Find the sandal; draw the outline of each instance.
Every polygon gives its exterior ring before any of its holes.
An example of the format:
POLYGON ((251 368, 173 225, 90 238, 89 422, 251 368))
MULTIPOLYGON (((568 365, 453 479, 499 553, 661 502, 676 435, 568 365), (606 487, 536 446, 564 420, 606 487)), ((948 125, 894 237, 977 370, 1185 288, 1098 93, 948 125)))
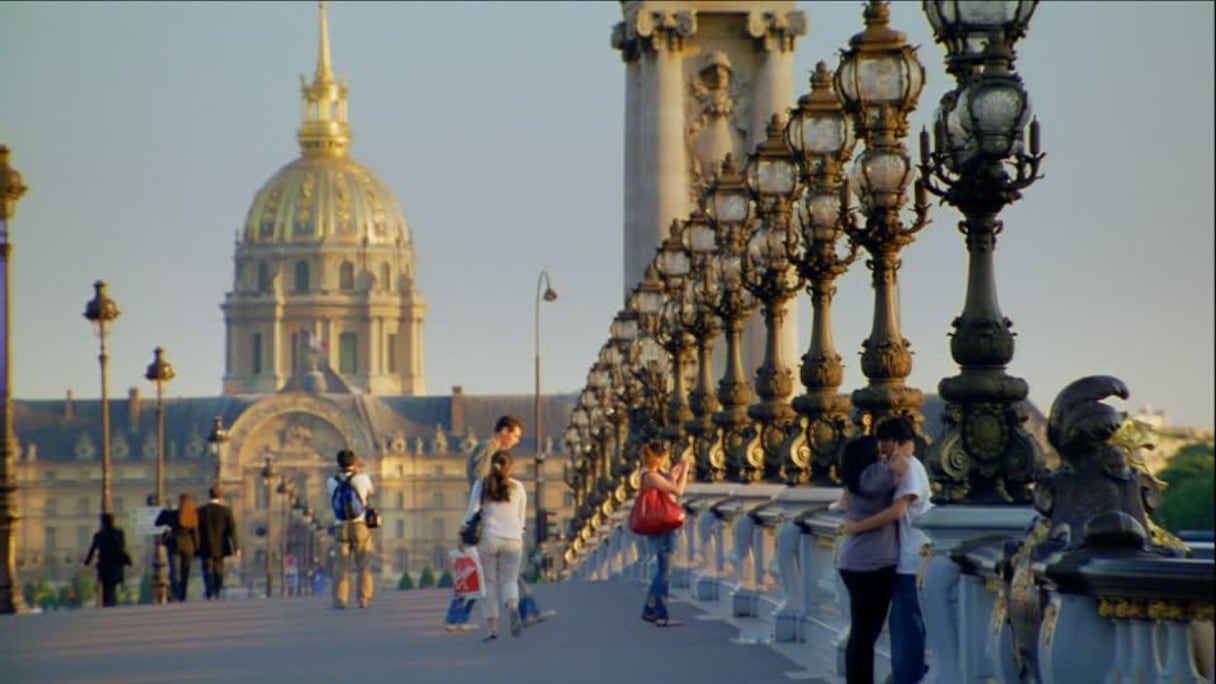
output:
POLYGON ((496 633, 491 633, 487 636, 480 640, 484 643, 492 641, 497 639, 498 637, 496 633))

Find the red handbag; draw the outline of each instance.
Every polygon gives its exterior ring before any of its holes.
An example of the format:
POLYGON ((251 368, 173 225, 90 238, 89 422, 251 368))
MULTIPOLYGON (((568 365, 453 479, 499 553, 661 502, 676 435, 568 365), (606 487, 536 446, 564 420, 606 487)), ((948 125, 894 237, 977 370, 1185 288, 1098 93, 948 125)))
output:
POLYGON ((648 487, 642 489, 635 500, 629 516, 629 527, 637 535, 656 535, 668 533, 681 527, 685 519, 685 512, 682 506, 673 500, 670 495, 657 489, 648 487))

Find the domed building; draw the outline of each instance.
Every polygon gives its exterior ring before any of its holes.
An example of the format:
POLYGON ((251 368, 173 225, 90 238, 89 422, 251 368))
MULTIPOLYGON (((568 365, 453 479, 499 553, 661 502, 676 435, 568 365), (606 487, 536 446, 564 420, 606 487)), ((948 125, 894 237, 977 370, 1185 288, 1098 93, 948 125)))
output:
POLYGON ((230 395, 275 393, 290 386, 294 378, 304 384, 324 382, 324 390, 383 395, 420 395, 425 393, 422 353, 422 326, 426 307, 415 282, 415 257, 410 233, 395 195, 380 179, 350 156, 351 131, 347 118, 347 84, 336 81, 331 66, 326 17, 322 7, 318 61, 311 84, 301 78, 304 113, 297 135, 301 156, 278 170, 257 192, 246 217, 236 250, 233 287, 222 306, 227 330, 224 393, 230 395))
MULTIPOLYGON (((395 586, 403 572, 442 571, 462 521, 467 495, 465 460, 501 414, 514 414, 532 423, 534 395, 469 396, 456 386, 446 395, 426 396, 422 352, 423 299, 417 288, 413 242, 396 197, 380 179, 350 156, 351 133, 347 117, 347 85, 336 80, 331 66, 325 6, 321 2, 319 56, 311 83, 302 83, 303 119, 297 132, 300 156, 277 171, 255 194, 236 244, 234 284, 222 303, 226 333, 222 395, 164 399, 164 502, 171 505, 182 492, 203 500, 214 482, 236 517, 243 556, 227 566, 229 592, 247 595, 310 590, 306 577, 330 573, 332 513, 324 481, 336 472, 334 457, 339 449, 354 449, 375 484, 374 504, 384 520, 375 537, 372 565, 381 586, 395 586)), ((110 510, 125 529, 134 564, 130 578, 148 572, 153 549, 149 512, 156 513, 157 406, 133 386, 125 396, 108 399, 109 430, 103 429, 102 401, 21 399, 14 406, 19 455, 15 462, 18 505, 17 562, 23 582, 65 583, 77 572, 106 496, 101 494, 105 434, 109 434, 110 510)), ((539 474, 549 483, 542 507, 564 520, 572 514, 572 497, 563 480, 568 456, 554 450, 577 395, 542 397, 543 435, 527 424, 514 474, 529 486, 529 520, 536 520, 536 451, 546 453, 539 474)))

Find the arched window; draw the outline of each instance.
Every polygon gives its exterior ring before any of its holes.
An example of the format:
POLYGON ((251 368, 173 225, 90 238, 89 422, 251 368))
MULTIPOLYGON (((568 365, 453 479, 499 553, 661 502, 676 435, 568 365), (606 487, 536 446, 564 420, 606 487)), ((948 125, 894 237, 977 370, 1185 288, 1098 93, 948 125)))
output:
POLYGON ((294 290, 297 292, 307 292, 310 288, 310 276, 308 263, 304 261, 300 261, 295 264, 295 275, 294 290))
POLYGON ((381 264, 380 277, 381 284, 384 291, 391 292, 395 289, 392 284, 391 279, 391 273, 389 264, 385 263, 381 264))
POLYGON ((339 271, 339 289, 343 291, 351 291, 355 289, 354 278, 354 268, 352 262, 342 262, 339 271))
POLYGON ((264 261, 258 262, 257 275, 257 288, 258 292, 265 293, 271 291, 271 282, 269 265, 264 261))

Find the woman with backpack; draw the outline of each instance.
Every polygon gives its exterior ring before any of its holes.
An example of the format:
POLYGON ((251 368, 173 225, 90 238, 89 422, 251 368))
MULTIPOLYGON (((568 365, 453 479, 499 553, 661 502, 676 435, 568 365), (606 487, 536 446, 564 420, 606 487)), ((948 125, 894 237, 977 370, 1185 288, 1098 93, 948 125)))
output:
POLYGON ((464 518, 465 524, 461 531, 463 549, 466 531, 476 514, 480 512, 481 532, 477 547, 485 578, 486 596, 482 607, 488 634, 482 641, 490 642, 497 639, 499 608, 500 603, 505 604, 510 620, 510 633, 516 638, 522 631, 523 625, 518 609, 519 597, 519 577, 523 554, 523 536, 527 515, 527 496, 523 484, 510 476, 512 457, 508 451, 500 450, 491 455, 489 476, 474 483, 464 518))

